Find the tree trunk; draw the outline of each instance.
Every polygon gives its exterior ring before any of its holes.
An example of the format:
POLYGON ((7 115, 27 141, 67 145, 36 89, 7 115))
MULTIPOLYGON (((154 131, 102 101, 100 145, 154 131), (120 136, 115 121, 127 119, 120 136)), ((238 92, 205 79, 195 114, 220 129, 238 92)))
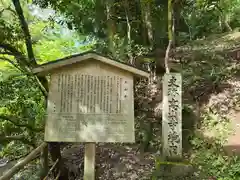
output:
POLYGON ((232 31, 232 29, 230 25, 229 24, 229 20, 230 22, 229 18, 230 19, 228 15, 225 15, 224 18, 224 24, 227 30, 228 31, 232 31))
POLYGON ((127 38, 128 50, 129 62, 130 64, 134 64, 133 60, 132 51, 132 47, 131 32, 131 26, 130 19, 131 19, 129 7, 129 1, 125 0, 124 2, 124 6, 126 18, 127 28, 127 38))
POLYGON ((151 18, 151 1, 149 1, 141 0, 141 8, 142 20, 144 27, 144 32, 147 33, 143 36, 148 38, 145 39, 147 39, 148 45, 153 46, 153 32, 151 18))
POLYGON ((106 9, 107 15, 106 13, 107 19, 107 25, 108 41, 109 48, 110 52, 114 55, 112 56, 116 56, 114 44, 114 40, 115 30, 116 32, 115 24, 112 17, 113 12, 112 7, 113 9, 113 1, 111 0, 107 0, 106 5, 106 9))
POLYGON ((25 42, 27 50, 29 61, 29 65, 35 66, 37 65, 34 55, 33 50, 31 37, 27 22, 26 22, 21 5, 19 1, 20 0, 12 0, 13 3, 19 19, 24 35, 25 39, 25 42))
MULTIPOLYGON (((21 5, 19 1, 20 0, 12 0, 13 3, 19 19, 25 38, 25 42, 27 50, 28 56, 28 62, 29 62, 28 66, 31 68, 37 65, 37 64, 36 60, 34 56, 32 44, 31 37, 28 25, 25 19, 21 5)), ((51 156, 54 162, 55 161, 58 159, 62 159, 61 158, 60 146, 59 143, 49 143, 49 148, 51 156)), ((36 82, 37 81, 45 97, 46 98, 47 98, 48 86, 48 82, 46 78, 46 77, 39 76, 37 77, 36 78, 36 82)), ((61 161, 59 161, 58 166, 58 171, 62 172, 61 173, 61 178, 65 180, 67 180, 68 179, 66 175, 65 176, 62 174, 66 173, 67 175, 66 171, 64 171, 61 165, 61 161)), ((44 170, 48 169, 48 167, 44 167, 43 170, 42 176, 47 174, 48 173, 44 170)), ((44 150, 44 158, 41 160, 47 160, 46 156, 46 150, 44 150)), ((48 164, 47 162, 43 162, 41 163, 45 165, 44 166, 48 166, 48 164)))
POLYGON ((60 148, 60 143, 56 142, 52 142, 47 144, 49 144, 49 151, 53 162, 57 161, 57 159, 59 159, 57 164, 56 166, 56 170, 54 172, 54 176, 56 177, 60 171, 60 175, 59 180, 68 180, 68 175, 67 170, 64 166, 62 162, 62 160, 60 148))
POLYGON ((170 52, 173 42, 173 34, 174 30, 173 17, 173 12, 172 1, 170 0, 168 0, 168 38, 169 42, 166 50, 165 57, 165 69, 166 73, 169 73, 170 71, 169 64, 168 60, 169 62, 169 56, 170 52))
POLYGON ((182 6, 182 2, 181 0, 177 0, 179 1, 175 1, 173 4, 172 10, 173 9, 172 15, 173 13, 172 17, 173 15, 172 25, 175 29, 175 33, 174 30, 172 31, 174 32, 173 35, 173 46, 175 47, 177 44, 178 32, 181 31, 181 25, 180 23, 182 6))
POLYGON ((40 179, 44 179, 44 178, 48 172, 49 168, 48 167, 48 144, 47 146, 43 148, 41 154, 40 158, 41 168, 40 175, 40 179))
MULTIPOLYGON (((230 25, 229 24, 230 18, 228 12, 227 12, 220 8, 226 6, 225 2, 221 0, 219 2, 219 6, 218 4, 217 9, 218 10, 221 23, 219 23, 225 27, 225 30, 230 31, 232 31, 232 29, 230 25)), ((222 30, 221 26, 220 27, 222 30)))

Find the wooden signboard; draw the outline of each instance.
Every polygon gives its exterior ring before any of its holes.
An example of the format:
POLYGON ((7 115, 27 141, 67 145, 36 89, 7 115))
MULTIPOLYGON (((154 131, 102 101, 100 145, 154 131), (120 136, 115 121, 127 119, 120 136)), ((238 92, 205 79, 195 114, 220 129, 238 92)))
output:
POLYGON ((133 76, 148 77, 148 73, 130 66, 110 59, 99 55, 93 52, 86 53, 73 56, 42 65, 34 69, 33 72, 46 75, 50 73, 50 80, 48 100, 46 125, 45 126, 45 141, 50 142, 85 142, 84 175, 84 180, 92 180, 96 177, 94 175, 95 169, 95 142, 123 142, 131 143, 135 142, 134 121, 133 76))
POLYGON ((182 155, 182 81, 181 74, 177 73, 170 73, 164 75, 163 84, 163 111, 162 115, 163 121, 162 129, 163 139, 163 153, 165 157, 181 157, 182 155))
POLYGON ((48 114, 46 123, 45 134, 45 141, 76 142, 135 142, 134 130, 133 97, 133 78, 127 73, 124 74, 114 68, 110 69, 106 66, 95 61, 94 64, 89 63, 81 64, 81 66, 72 67, 64 70, 57 71, 51 75, 47 114, 48 114))

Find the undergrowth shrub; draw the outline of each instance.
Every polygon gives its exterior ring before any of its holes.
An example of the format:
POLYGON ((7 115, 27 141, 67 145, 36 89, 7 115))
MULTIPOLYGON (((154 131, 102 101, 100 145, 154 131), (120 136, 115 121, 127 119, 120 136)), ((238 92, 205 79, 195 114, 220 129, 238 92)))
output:
POLYGON ((197 166, 200 171, 210 177, 213 177, 218 180, 239 180, 240 178, 240 157, 235 155, 230 156, 225 153, 223 149, 223 145, 219 142, 212 142, 212 144, 209 144, 204 138, 198 137, 194 137, 192 140, 193 148, 193 152, 191 158, 191 163, 195 166, 197 166))

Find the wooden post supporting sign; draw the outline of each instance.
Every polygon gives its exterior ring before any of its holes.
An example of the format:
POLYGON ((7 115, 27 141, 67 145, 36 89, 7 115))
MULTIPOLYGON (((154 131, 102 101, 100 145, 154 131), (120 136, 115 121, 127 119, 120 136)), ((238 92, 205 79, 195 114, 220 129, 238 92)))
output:
POLYGON ((95 180, 95 156, 96 144, 94 143, 87 143, 85 144, 84 161, 84 180, 95 180))

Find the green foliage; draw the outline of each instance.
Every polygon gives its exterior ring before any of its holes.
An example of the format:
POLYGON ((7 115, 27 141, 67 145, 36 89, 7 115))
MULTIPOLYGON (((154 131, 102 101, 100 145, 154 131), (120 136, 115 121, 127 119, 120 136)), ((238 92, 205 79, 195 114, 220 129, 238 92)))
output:
POLYGON ((199 0, 196 2, 191 1, 187 1, 186 0, 187 4, 182 12, 182 15, 188 27, 189 33, 188 31, 189 38, 190 40, 207 36, 211 35, 212 34, 225 32, 230 30, 226 28, 226 24, 227 22, 230 26, 231 24, 232 29, 239 26, 240 24, 239 17, 237 13, 238 11, 239 13, 240 1, 238 0, 221 0, 209 1, 203 0, 199 0))
MULTIPOLYGON (((38 87, 35 80, 33 78, 24 76, 10 76, 4 80, 0 82, 0 95, 1 93, 0 102, 0 118, 1 118, 0 125, 0 134, 6 136, 12 136, 23 135, 27 139, 34 144, 42 140, 41 139, 35 140, 35 136, 39 135, 39 133, 33 133, 31 129, 36 129, 43 128, 44 113, 45 113, 44 99, 41 92, 38 87), (10 117, 14 123, 5 119, 1 117, 10 117), (25 125, 19 127, 18 125, 25 125)), ((21 154, 25 154, 26 150, 24 145, 18 141, 16 142, 12 142, 5 146, 2 152, 2 155, 9 155, 13 153, 16 155, 20 156, 21 154)))
POLYGON ((76 46, 75 43, 78 42, 83 42, 83 40, 76 41, 76 38, 75 40, 73 36, 72 38, 57 38, 49 40, 41 40, 34 46, 35 48, 35 52, 37 56, 36 56, 39 62, 42 63, 47 62, 51 60, 54 60, 67 56, 77 53, 80 53, 89 50, 91 50, 93 45, 91 41, 88 45, 76 46))
MULTIPOLYGON (((149 48, 161 47, 165 47, 167 43, 167 1, 127 1, 127 3, 116 1, 108 1, 104 2, 93 0, 95 1, 61 1, 61 3, 54 0, 48 1, 43 0, 34 2, 43 7, 51 6, 66 17, 65 21, 68 25, 70 27, 88 35, 92 35, 107 42, 109 30, 114 36, 116 35, 124 39, 128 32, 128 25, 130 25, 130 35, 134 44, 145 45, 154 45, 149 48), (146 37, 148 33, 152 33, 154 42, 146 43, 146 37), (150 21, 146 19, 145 12, 149 10, 145 9, 148 4, 150 5, 150 12, 149 13, 150 21), (152 29, 148 29, 144 25, 144 23, 151 24, 152 29), (108 4, 111 8, 111 12, 106 12, 106 7, 108 4), (106 20, 109 14, 110 16, 111 22, 106 20), (111 29, 108 29, 107 24, 110 23, 111 29), (130 18, 130 24, 127 21, 126 17, 130 18)), ((175 12, 176 24, 175 26, 177 37, 176 41, 183 43, 187 41, 192 40, 213 34, 229 31, 227 24, 233 29, 240 26, 239 15, 238 17, 240 4, 239 0, 219 0, 213 1, 201 0, 197 1, 185 0, 175 5, 177 10, 175 12)))
MULTIPOLYGON (((1 66, 0 87, 0 137, 23 137, 15 141, 1 139, 0 145, 4 145, 0 155, 0 157, 7 156, 11 159, 29 153, 32 147, 36 145, 43 140, 43 134, 45 114, 45 100, 34 77, 23 75, 25 74, 19 71, 8 62, 3 60, 0 65, 1 66)), ((85 38, 72 31, 70 31, 63 27, 55 23, 39 19, 31 16, 26 8, 25 3, 23 3, 23 9, 29 23, 29 27, 36 59, 41 63, 59 58, 76 53, 79 53, 91 49, 94 44, 94 41, 84 42, 85 38)), ((25 56, 24 37, 14 10, 7 9, 2 12, 14 12, 8 21, 7 16, 1 16, 0 21, 2 24, 1 28, 4 33, 3 42, 0 38, 0 44, 5 43, 12 45, 15 49, 17 51, 21 52, 23 56, 25 56), (15 21, 10 21, 12 17, 15 21)), ((1 57, 7 58, 19 65, 19 62, 16 63, 16 59, 9 54, 0 56, 1 57)), ((9 7, 7 4, 5 8, 9 7)), ((0 48, 0 54, 2 52, 0 48)))
MULTIPOLYGON (((1 31, 0 39, 0 43, 7 43, 12 45, 18 49, 22 51, 24 51, 24 44, 23 39, 24 41, 24 35, 22 31, 21 27, 19 23, 18 17, 14 9, 12 2, 9 0, 3 0, 1 1, 0 12, 0 33, 1 31)), ((24 13, 26 17, 26 19, 30 21, 32 17, 27 9, 27 3, 23 1, 21 2, 24 10, 24 13)), ((1 48, 0 51, 1 53, 1 48)))
MULTIPOLYGON (((35 2, 44 7, 50 6, 64 17, 53 22, 40 20, 29 13, 26 1, 21 1, 30 29, 35 56, 38 62, 42 63, 85 51, 94 48, 121 61, 134 61, 137 56, 145 55, 157 48, 165 49, 167 42, 167 1, 101 1, 97 0, 71 1, 42 0, 35 2), (66 32, 66 27, 71 30, 66 32), (108 12, 106 6, 110 7, 108 12), (56 24, 56 21, 61 25, 56 24)), ((32 145, 38 144, 43 138, 41 130, 44 126, 45 100, 35 80, 30 76, 22 75, 18 72, 10 70, 9 63, 1 63, 0 86, 0 116, 15 117, 13 122, 5 118, 1 118, 0 125, 0 136, 14 136, 23 135, 25 141, 1 141, 4 147, 0 154, 0 157, 5 156, 12 158, 22 155, 31 151, 32 145), (1 71, 4 64, 5 70, 1 71)), ((231 76, 235 70, 223 54, 215 52, 227 49, 224 44, 231 44, 228 48, 235 46, 238 41, 234 41, 233 45, 228 42, 210 40, 209 42, 197 41, 194 45, 188 44, 188 47, 176 48, 176 53, 185 54, 175 59, 184 59, 182 66, 185 92, 190 93, 195 97, 204 96, 214 93, 220 84, 231 76), (224 46, 221 50, 218 45, 224 46)), ((214 1, 200 0, 196 1, 185 0, 175 6, 176 34, 176 42, 184 43, 213 34, 225 32, 240 26, 240 0, 218 0, 214 1)), ((190 160, 192 165, 197 167, 206 177, 213 176, 223 180, 239 179, 240 160, 235 157, 228 157, 220 150, 225 137, 228 133, 227 121, 221 121, 220 125, 218 118, 213 112, 207 112, 203 117, 202 129, 210 129, 220 132, 213 142, 206 142, 205 138, 194 135, 191 142, 193 146, 193 153, 190 160)), ((10 1, 4 0, 0 10, 0 45, 7 43, 11 45, 24 56, 26 52, 22 30, 15 12, 10 1)), ((146 132, 136 134, 143 137, 144 142, 151 143, 154 127, 143 124, 146 132)), ((164 165, 183 166, 188 166, 184 164, 164 162, 156 159, 156 172, 164 165)), ((17 61, 1 47, 0 52, 0 58, 7 58, 20 65, 21 61, 17 61)), ((21 175, 25 179, 35 179, 35 175, 26 172, 21 175)), ((38 167, 30 168, 29 166, 28 171, 37 171, 38 167)), ((226 36, 227 41, 232 37, 226 36)), ((156 144, 160 146, 159 139, 156 144)))
POLYGON ((38 162, 33 162, 29 164, 28 164, 26 168, 22 170, 13 177, 13 180, 16 180, 20 178, 23 179, 38 180, 39 180, 40 169, 40 165, 39 164, 35 164, 38 162))
POLYGON ((6 144, 3 143, 4 147, 3 148, 0 152, 0 158, 5 157, 9 158, 10 159, 17 159, 24 155, 27 155, 29 152, 29 148, 24 144, 20 142, 14 141, 11 142, 6 144))
POLYGON ((120 61, 130 63, 131 55, 133 58, 135 57, 147 54, 151 49, 148 47, 142 45, 134 44, 132 41, 131 44, 128 43, 126 38, 122 38, 118 35, 115 35, 113 39, 113 50, 111 51, 109 50, 108 45, 109 44, 104 41, 100 41, 102 40, 97 41, 94 47, 95 47, 96 51, 100 52, 120 61))
POLYGON ((195 137, 192 141, 192 145, 193 144, 195 148, 192 155, 191 160, 193 164, 199 168, 201 172, 209 176, 215 177, 216 179, 227 180, 238 180, 240 177, 239 169, 240 167, 240 158, 237 156, 229 156, 224 153, 222 144, 212 141, 210 145, 211 146, 210 148, 208 142, 204 139, 199 137, 195 137))

